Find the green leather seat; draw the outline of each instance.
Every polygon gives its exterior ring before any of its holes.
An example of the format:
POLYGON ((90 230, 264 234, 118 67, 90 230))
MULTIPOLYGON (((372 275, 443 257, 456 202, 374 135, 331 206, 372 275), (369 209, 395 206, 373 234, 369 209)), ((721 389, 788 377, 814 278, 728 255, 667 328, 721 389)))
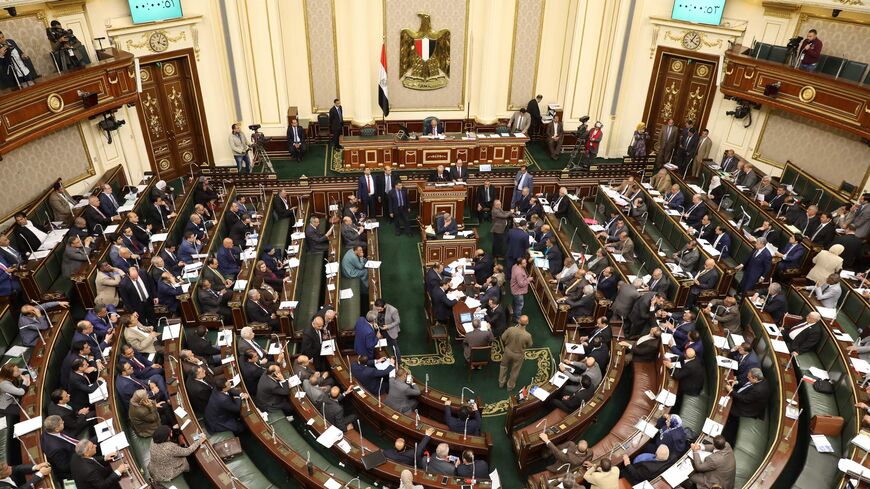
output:
POLYGON ((337 464, 329 460, 316 448, 312 446, 309 442, 287 419, 281 411, 270 411, 268 415, 269 424, 274 427, 276 435, 290 446, 298 453, 304 457, 310 456, 312 464, 341 480, 352 480, 355 476, 347 472, 337 464))
POLYGON ((735 446, 733 450, 735 455, 736 465, 735 487, 742 487, 747 480, 753 475, 764 458, 768 448, 769 429, 770 421, 768 416, 763 420, 741 417, 735 446))
POLYGON ((338 324, 339 328, 339 332, 348 331, 353 331, 356 322, 359 317, 365 313, 361 311, 361 304, 360 279, 352 278, 348 278, 341 276, 339 284, 341 289, 351 289, 353 292, 353 297, 346 299, 341 299, 339 303, 339 320, 338 324))
MULTIPOLYGON (((271 483, 267 477, 262 473, 244 451, 225 463, 235 477, 239 479, 248 489, 271 489, 275 487, 271 483)), ((227 432, 208 434, 208 441, 214 445, 234 437, 233 432, 227 432)))
POLYGON ((294 328, 300 331, 310 324, 311 319, 317 311, 321 303, 320 298, 321 291, 323 287, 322 283, 324 274, 324 252, 314 253, 307 251, 302 251, 302 257, 300 260, 300 266, 299 275, 301 279, 297 288, 297 297, 299 303, 294 315, 294 328))
POLYGON ((126 422, 122 421, 122 424, 126 425, 124 428, 132 452, 138 466, 145 476, 146 480, 150 478, 149 468, 150 460, 150 446, 153 441, 149 438, 142 438, 136 435, 126 422))

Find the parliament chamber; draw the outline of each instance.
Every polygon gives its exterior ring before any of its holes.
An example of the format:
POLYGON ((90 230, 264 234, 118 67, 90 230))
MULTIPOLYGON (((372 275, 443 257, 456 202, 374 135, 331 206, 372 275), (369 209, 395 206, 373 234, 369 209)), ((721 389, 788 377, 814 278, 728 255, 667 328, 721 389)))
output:
POLYGON ((0 408, 0 487, 107 489, 175 488, 621 489, 869 488, 870 474, 870 7, 861 1, 723 0, 440 0, 9 0, 0 12, 0 408))

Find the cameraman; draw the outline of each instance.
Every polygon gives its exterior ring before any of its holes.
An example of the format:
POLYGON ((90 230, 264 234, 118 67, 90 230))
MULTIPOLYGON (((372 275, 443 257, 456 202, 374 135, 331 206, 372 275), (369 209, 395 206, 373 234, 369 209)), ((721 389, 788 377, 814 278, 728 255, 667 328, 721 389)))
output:
POLYGON ((4 34, 0 31, 0 70, 2 70, 2 76, 7 76, 11 87, 23 87, 33 85, 36 74, 29 57, 25 54, 14 40, 6 38, 4 34))
POLYGON ((52 54, 59 70, 64 71, 82 66, 90 62, 81 44, 71 29, 63 29, 59 21, 53 20, 46 32, 48 39, 52 46, 52 54))
POLYGON ((229 138, 229 142, 237 167, 239 174, 246 173, 251 173, 251 162, 248 153, 250 145, 246 135, 241 131, 239 122, 232 125, 232 132, 229 138), (243 160, 245 163, 245 168, 243 172, 242 165, 243 160))
POLYGON ((817 31, 812 29, 807 33, 807 37, 803 41, 800 48, 799 55, 803 56, 801 60, 799 69, 805 71, 812 72, 816 70, 821 53, 823 44, 821 40, 817 38, 817 31))

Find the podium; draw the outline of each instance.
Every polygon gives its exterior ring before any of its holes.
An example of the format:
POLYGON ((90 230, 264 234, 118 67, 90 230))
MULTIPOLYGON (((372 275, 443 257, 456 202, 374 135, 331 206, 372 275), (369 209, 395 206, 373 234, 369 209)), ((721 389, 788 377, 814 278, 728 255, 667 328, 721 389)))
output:
POLYGON ((467 194, 467 185, 441 185, 437 186, 432 183, 418 183, 418 187, 420 206, 420 219, 423 226, 432 225, 436 217, 442 213, 447 212, 451 214, 458 224, 463 224, 464 207, 467 194))

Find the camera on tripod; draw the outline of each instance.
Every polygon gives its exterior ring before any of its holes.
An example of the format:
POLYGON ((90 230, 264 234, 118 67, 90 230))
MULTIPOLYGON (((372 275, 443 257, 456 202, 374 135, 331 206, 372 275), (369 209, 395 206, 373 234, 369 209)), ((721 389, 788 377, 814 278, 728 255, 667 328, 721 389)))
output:
POLYGON ((251 138, 251 145, 256 149, 265 151, 265 143, 272 139, 258 130, 262 127, 260 124, 252 124, 247 127, 252 131, 251 138))

